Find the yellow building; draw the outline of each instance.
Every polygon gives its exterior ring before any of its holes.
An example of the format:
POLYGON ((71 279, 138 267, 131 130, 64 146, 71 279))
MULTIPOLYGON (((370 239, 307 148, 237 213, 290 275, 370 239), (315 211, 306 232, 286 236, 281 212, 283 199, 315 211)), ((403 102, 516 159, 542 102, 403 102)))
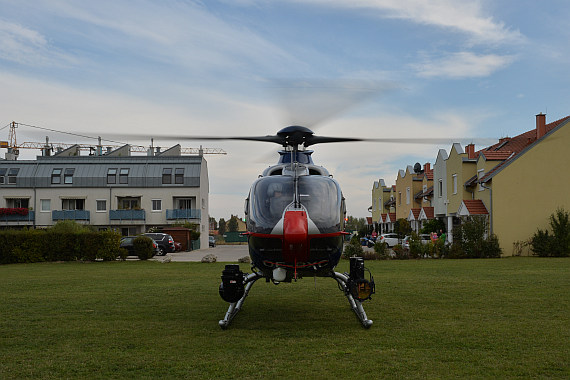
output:
POLYGON ((479 181, 481 188, 476 191, 477 198, 487 202, 490 215, 491 232, 497 235, 504 255, 509 256, 514 253, 513 244, 520 241, 527 241, 539 229, 549 229, 549 216, 561 207, 570 212, 570 196, 568 192, 570 185, 570 177, 567 173, 570 165, 568 150, 570 143, 570 116, 546 125, 545 114, 538 114, 536 118, 536 128, 513 138, 507 138, 481 152, 477 165, 478 170, 483 169, 479 181), (488 160, 481 161, 486 157, 500 151, 511 152, 508 158, 495 166, 488 160))
POLYGON ((390 206, 386 204, 390 201, 391 191, 392 186, 386 187, 384 179, 380 179, 374 182, 372 190, 372 204, 370 210, 372 214, 372 221, 375 227, 376 231, 380 231, 379 230, 377 225, 382 223, 381 214, 384 213, 390 212, 390 206))

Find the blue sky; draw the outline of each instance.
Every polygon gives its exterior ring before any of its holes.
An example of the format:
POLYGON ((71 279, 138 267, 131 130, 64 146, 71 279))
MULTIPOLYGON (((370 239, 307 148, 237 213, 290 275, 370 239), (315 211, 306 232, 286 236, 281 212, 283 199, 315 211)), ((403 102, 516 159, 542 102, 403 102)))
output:
MULTIPOLYGON (((570 115, 569 67, 570 5, 567 1, 387 0, 302 0, 276 1, 254 0, 191 1, 12 1, 0 0, 0 128, 12 121, 83 134, 123 133, 185 135, 267 135, 293 123, 305 125, 323 135, 361 137, 446 137, 464 144, 473 139, 513 136, 535 127, 534 114, 546 112, 548 122, 570 115), (293 107, 288 106, 292 97, 298 98, 293 107), (307 84, 317 87, 307 91, 307 84)), ((314 146, 315 163, 325 166, 341 184, 350 216, 367 217, 373 182, 381 178, 392 185, 399 170, 415 163, 434 162, 439 148, 449 150, 451 145, 349 143, 314 146)), ((227 156, 207 156, 210 179, 210 214, 217 218, 243 213, 243 201, 254 178, 277 157, 270 154, 278 148, 257 143, 214 141, 201 144, 226 150, 227 156)), ((18 130, 18 141, 43 141, 45 133, 23 127, 18 130)), ((87 142, 49 133, 51 141, 87 142)), ((124 142, 143 144, 150 142, 125 136, 124 142)), ((159 139, 158 145, 169 146, 180 141, 159 139)), ((182 146, 197 147, 199 142, 183 141, 182 146)), ((37 151, 23 153, 21 158, 33 158, 37 151)), ((8 139, 6 129, 0 131, 0 139, 8 139)))

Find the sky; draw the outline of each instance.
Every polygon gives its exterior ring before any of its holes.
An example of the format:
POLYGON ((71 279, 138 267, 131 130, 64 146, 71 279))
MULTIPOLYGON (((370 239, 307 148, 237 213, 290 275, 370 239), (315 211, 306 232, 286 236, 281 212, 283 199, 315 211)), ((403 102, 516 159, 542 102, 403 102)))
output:
MULTIPOLYGON (((341 186, 350 216, 370 217, 372 183, 383 178, 387 185, 395 184, 398 171, 416 163, 434 163, 439 149, 450 150, 453 140, 464 144, 517 135, 535 127, 535 115, 544 112, 548 122, 570 115, 570 27, 570 2, 563 0, 465 0, 236 0, 202 1, 176 0, 146 1, 0 0, 0 128, 14 122, 91 136, 100 136, 126 143, 148 145, 152 136, 155 145, 222 148, 228 155, 206 155, 209 170, 210 217, 243 216, 243 204, 253 180, 277 158, 278 145, 256 142, 185 140, 190 136, 264 136, 293 124, 310 127, 317 135, 372 138, 391 137, 443 137, 451 142, 438 145, 419 144, 353 143, 325 144, 311 147, 315 163, 326 167, 341 186)), ((90 143, 83 138, 19 126, 18 141, 46 141, 90 143)), ((33 159, 39 151, 21 151, 20 159, 33 159)), ((0 129, 0 140, 8 140, 8 128, 0 129)))

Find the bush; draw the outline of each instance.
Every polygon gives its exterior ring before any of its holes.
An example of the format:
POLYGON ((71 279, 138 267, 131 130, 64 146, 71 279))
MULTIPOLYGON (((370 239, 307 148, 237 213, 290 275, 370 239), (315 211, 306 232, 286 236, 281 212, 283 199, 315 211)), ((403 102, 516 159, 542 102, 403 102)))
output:
POLYGON ((76 228, 77 224, 73 223, 58 223, 58 227, 45 230, 10 230, 0 231, 0 264, 49 261, 66 261, 85 260, 92 261, 96 259, 113 260, 122 254, 119 248, 120 236, 117 232, 108 231, 94 232, 80 225, 81 228, 76 228))
POLYGON ((408 249, 405 249, 402 245, 398 244, 392 248, 394 253, 394 258, 397 259, 401 260, 405 260, 410 258, 410 254, 408 249))
POLYGON ((153 241, 150 237, 144 236, 139 236, 133 240, 133 247, 135 255, 141 260, 148 260, 154 256, 155 252, 153 245, 153 241))
POLYGON ((357 235, 354 235, 351 239, 349 243, 344 247, 344 251, 342 256, 344 259, 348 259, 353 256, 357 256, 361 257, 364 253, 364 251, 360 243, 360 241, 357 235))
POLYGON ((487 218, 483 216, 475 216, 464 219, 462 224, 454 228, 453 233, 453 244, 447 256, 449 258, 497 258, 501 256, 502 252, 498 242, 498 238, 494 235, 487 236, 488 227, 487 218))
POLYGON ((548 230, 538 230, 533 236, 530 241, 531 249, 535 255, 545 257, 565 257, 570 256, 570 214, 560 207, 549 218, 553 235, 550 235, 548 230))
POLYGON ((374 245, 374 251, 377 255, 377 259, 388 259, 389 257, 389 250, 387 244, 384 242, 377 241, 374 245))

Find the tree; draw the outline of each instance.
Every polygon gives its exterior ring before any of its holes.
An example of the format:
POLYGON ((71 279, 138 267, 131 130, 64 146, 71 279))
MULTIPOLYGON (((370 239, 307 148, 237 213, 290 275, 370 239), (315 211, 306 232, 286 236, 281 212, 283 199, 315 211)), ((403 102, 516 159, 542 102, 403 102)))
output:
POLYGON ((226 232, 226 222, 224 218, 220 218, 218 225, 218 231, 220 235, 224 235, 226 232))
POLYGON ((420 233, 427 234, 434 232, 438 232, 441 230, 445 232, 446 231, 445 224, 442 220, 438 219, 431 219, 424 223, 420 233))
POLYGON ((401 218, 395 222, 394 227, 394 232, 397 233, 400 239, 404 238, 406 235, 410 235, 412 231, 410 224, 407 219, 401 218))
POLYGON ((553 233, 551 236, 548 230, 542 230, 538 229, 537 233, 531 238, 531 248, 534 253, 539 256, 548 257, 546 256, 559 257, 570 256, 570 213, 559 207, 549 218, 551 228, 553 233))
POLYGON ((217 226, 217 222, 215 218, 213 217, 209 217, 209 222, 211 226, 212 224, 213 228, 211 229, 216 230, 219 228, 217 226))
POLYGON ((237 216, 233 215, 231 215, 231 217, 227 224, 227 230, 230 232, 237 232, 239 228, 239 226, 237 216))

